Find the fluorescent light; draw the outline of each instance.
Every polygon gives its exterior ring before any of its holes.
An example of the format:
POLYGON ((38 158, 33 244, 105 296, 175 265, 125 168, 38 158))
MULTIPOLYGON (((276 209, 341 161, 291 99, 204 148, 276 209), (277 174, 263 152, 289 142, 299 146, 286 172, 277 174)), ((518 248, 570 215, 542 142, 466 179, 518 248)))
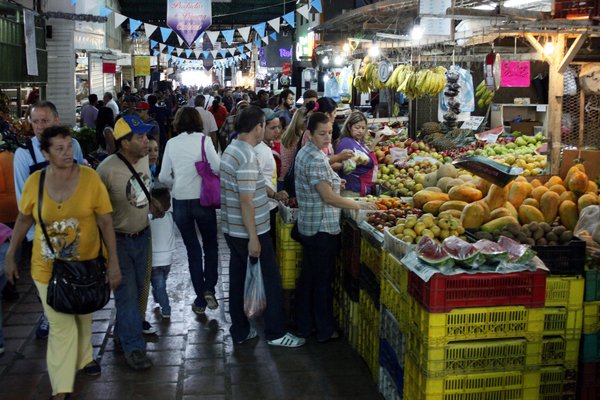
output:
POLYGON ((326 57, 323 57, 322 61, 323 65, 328 65, 330 60, 329 61, 329 57, 328 56, 324 56, 326 57))
POLYGON ((373 44, 369 49, 369 51, 368 52, 370 57, 375 58, 379 56, 380 55, 380 51, 378 46, 375 44, 373 44))
POLYGON ((553 54, 554 50, 554 46, 553 42, 549 41, 544 45, 544 54, 548 56, 553 54))
POLYGON ((422 39, 424 33, 422 29, 419 25, 415 25, 412 30, 411 32, 411 36, 413 40, 417 41, 421 39, 422 39))
POLYGON ((345 43, 343 47, 343 51, 346 53, 350 53, 351 51, 351 47, 349 43, 345 43))
POLYGON ((336 55, 334 58, 334 64, 338 66, 340 66, 343 62, 343 57, 342 59, 341 55, 336 55))

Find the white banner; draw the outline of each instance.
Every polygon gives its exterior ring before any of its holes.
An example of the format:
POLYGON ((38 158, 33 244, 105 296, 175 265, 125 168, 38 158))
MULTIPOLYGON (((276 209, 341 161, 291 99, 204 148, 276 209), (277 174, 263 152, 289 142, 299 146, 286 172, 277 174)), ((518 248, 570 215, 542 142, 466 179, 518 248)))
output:
POLYGON ((24 9, 24 25, 25 47, 26 54, 27 74, 31 76, 39 76, 38 68, 37 51, 36 46, 35 23, 35 15, 34 10, 24 9))

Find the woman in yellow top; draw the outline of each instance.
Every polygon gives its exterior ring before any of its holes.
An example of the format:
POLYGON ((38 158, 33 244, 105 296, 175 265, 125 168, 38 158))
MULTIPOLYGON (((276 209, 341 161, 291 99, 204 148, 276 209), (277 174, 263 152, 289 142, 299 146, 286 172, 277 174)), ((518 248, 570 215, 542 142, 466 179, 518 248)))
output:
MULTIPOLYGON (((69 127, 58 126, 48 128, 42 133, 41 150, 48 163, 42 202, 42 217, 57 257, 67 260, 89 260, 97 258, 101 243, 100 230, 107 249, 107 275, 111 288, 116 288, 120 283, 121 278, 116 249, 116 244, 112 221, 112 208, 106 188, 94 170, 74 163, 73 158, 72 134, 69 127)), ((32 224, 36 222, 31 264, 32 277, 41 297, 44 309, 51 326, 48 342, 47 363, 54 399, 70 398, 73 389, 76 371, 82 369, 87 375, 98 375, 101 371, 100 366, 93 356, 91 341, 92 315, 72 315, 58 312, 46 304, 47 290, 51 275, 54 255, 47 245, 40 225, 37 211, 39 186, 41 171, 37 171, 26 180, 19 207, 19 212, 5 262, 5 269, 8 280, 13 283, 19 276, 15 259, 17 244, 21 243, 32 224)))

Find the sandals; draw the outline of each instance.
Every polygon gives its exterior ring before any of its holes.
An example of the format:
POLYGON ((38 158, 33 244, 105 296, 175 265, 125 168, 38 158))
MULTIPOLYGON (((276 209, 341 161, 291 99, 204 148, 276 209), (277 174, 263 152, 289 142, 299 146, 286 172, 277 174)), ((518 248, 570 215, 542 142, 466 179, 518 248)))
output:
POLYGON ((305 339, 296 336, 290 333, 286 333, 285 335, 277 339, 267 341, 267 343, 272 346, 286 347, 291 348, 299 347, 305 344, 305 339))

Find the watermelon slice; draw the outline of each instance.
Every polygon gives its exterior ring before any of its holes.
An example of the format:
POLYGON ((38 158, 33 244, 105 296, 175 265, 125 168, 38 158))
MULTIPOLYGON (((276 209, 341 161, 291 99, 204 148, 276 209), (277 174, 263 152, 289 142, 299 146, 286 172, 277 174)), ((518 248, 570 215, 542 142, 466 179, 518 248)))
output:
POLYGON ((473 245, 455 236, 451 236, 443 240, 442 247, 450 256, 454 260, 463 265, 470 267, 477 267, 481 265, 485 262, 485 256, 480 253, 473 245))
POLYGON ((423 236, 417 247, 417 257, 422 261, 429 265, 433 266, 437 268, 450 267, 454 265, 454 261, 446 251, 441 246, 428 236, 423 236))
POLYGON ((524 245, 509 238, 501 235, 497 243, 506 249, 508 253, 508 261, 512 263, 525 264, 529 262, 536 254, 528 245, 524 245))
POLYGON ((487 263, 496 263, 508 260, 508 253, 506 249, 497 243, 486 239, 481 239, 473 244, 474 247, 479 250, 480 254, 484 255, 487 263))

